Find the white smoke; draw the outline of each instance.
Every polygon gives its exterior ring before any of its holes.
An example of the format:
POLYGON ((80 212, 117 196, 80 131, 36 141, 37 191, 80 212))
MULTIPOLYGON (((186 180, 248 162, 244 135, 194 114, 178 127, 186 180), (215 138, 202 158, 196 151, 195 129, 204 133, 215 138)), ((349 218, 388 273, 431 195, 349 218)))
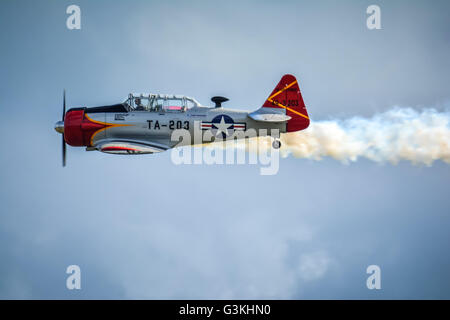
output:
POLYGON ((355 117, 345 120, 312 121, 309 128, 303 131, 285 134, 281 136, 283 157, 293 153, 294 157, 320 160, 325 157, 331 157, 346 163, 356 161, 360 158, 365 158, 378 162, 389 162, 395 164, 402 160, 407 160, 415 164, 423 164, 430 165, 436 160, 441 160, 450 164, 450 112, 438 112, 433 109, 426 109, 420 112, 410 108, 395 108, 389 111, 378 114, 370 118, 355 117))

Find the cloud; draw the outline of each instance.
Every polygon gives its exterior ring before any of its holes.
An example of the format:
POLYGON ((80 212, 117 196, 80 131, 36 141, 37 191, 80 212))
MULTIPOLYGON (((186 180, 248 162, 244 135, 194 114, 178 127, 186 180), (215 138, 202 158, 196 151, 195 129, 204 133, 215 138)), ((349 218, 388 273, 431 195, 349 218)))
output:
POLYGON ((300 278, 305 281, 310 281, 317 280, 323 277, 327 271, 330 265, 331 260, 326 252, 315 252, 313 253, 306 253, 301 255, 299 259, 299 265, 298 270, 300 278))

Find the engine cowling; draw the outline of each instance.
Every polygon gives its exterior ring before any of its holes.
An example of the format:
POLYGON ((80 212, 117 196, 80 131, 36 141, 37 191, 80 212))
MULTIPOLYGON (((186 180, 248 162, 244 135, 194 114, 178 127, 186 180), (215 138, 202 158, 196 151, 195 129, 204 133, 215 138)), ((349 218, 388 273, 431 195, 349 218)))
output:
POLYGON ((85 112, 86 108, 78 108, 76 109, 71 109, 65 114, 64 125, 64 138, 67 144, 74 146, 91 146, 91 138, 94 133, 99 130, 105 127, 105 124, 93 122, 86 117, 85 112))

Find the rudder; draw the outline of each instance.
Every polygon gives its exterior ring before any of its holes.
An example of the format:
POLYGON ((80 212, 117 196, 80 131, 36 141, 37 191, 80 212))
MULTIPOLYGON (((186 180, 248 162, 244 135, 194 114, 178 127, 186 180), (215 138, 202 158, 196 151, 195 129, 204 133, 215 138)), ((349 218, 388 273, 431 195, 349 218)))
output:
POLYGON ((286 132, 292 132, 306 129, 309 125, 310 121, 300 90, 297 80, 293 75, 287 74, 282 77, 282 78, 262 107, 271 108, 280 108, 285 110, 286 114, 292 118, 287 121, 286 132))

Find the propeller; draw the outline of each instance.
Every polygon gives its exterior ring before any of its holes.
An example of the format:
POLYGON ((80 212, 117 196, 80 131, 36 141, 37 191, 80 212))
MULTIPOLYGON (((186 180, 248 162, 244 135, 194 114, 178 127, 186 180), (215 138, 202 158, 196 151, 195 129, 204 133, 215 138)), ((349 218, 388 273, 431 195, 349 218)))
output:
MULTIPOLYGON (((64 137, 64 132, 62 135, 62 166, 65 167, 66 163, 66 143, 64 137)), ((64 124, 66 109, 66 97, 65 90, 64 88, 63 95, 63 108, 62 121, 64 124)))

